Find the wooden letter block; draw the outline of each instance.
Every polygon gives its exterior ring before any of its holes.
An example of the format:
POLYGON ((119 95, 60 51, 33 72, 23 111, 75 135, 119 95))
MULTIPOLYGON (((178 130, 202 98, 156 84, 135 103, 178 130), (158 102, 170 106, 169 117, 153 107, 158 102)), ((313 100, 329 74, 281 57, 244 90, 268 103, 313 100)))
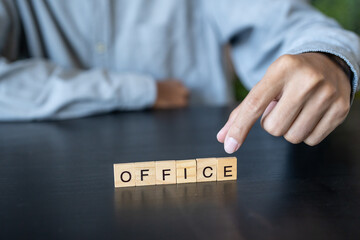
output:
POLYGON ((217 158, 217 181, 232 180, 236 180, 237 178, 237 158, 235 157, 228 157, 224 158, 217 158))
POLYGON ((203 158, 199 159, 196 159, 197 163, 197 182, 203 182, 212 181, 216 181, 217 179, 217 159, 215 158, 203 158))
POLYGON ((194 159, 192 160, 182 160, 176 161, 177 184, 178 183, 185 183, 196 182, 196 171, 197 173, 196 164, 196 160, 194 159))
POLYGON ((114 182, 115 188, 120 187, 124 187, 135 186, 135 172, 134 163, 123 163, 121 164, 115 164, 113 165, 114 171, 114 182))
POLYGON ((135 163, 135 170, 136 182, 136 186, 155 185, 156 181, 155 182, 156 176, 156 174, 155 161, 151 161, 147 162, 139 162, 135 163))
POLYGON ((157 185, 166 184, 176 184, 176 164, 174 160, 170 161, 156 161, 156 183, 157 185))

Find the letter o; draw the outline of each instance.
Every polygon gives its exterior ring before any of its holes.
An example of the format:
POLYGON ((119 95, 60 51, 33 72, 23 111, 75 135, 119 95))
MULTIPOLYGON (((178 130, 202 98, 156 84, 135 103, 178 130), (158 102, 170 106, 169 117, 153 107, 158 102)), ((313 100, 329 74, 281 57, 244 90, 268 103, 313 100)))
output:
POLYGON ((121 173, 120 178, 122 182, 129 182, 130 181, 132 177, 130 172, 129 171, 125 171, 121 173), (124 180, 123 176, 126 172, 129 176, 128 180, 124 180))

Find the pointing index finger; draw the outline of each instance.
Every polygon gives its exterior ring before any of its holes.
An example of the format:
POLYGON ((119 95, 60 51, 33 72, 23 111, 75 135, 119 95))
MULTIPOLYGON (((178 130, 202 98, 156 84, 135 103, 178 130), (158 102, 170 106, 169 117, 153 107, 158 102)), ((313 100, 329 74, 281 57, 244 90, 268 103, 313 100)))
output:
POLYGON ((244 141, 248 134, 251 128, 260 116, 262 115, 266 108, 271 102, 273 100, 281 94, 282 88, 281 80, 276 81, 270 80, 265 77, 249 92, 247 97, 243 100, 239 107, 237 116, 235 120, 231 125, 226 135, 224 145, 225 151, 230 154, 238 150, 244 141))

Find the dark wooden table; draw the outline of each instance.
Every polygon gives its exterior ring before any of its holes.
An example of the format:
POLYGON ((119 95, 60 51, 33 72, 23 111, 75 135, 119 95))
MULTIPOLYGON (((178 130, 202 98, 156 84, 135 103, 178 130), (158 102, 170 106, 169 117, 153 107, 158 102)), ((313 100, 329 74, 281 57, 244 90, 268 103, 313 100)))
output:
POLYGON ((113 163, 152 160, 174 160, 201 157, 216 157, 227 156, 215 137, 217 132, 227 118, 230 108, 198 108, 170 111, 120 113, 84 119, 58 122, 28 123, 0 123, 0 239, 217 239, 360 239, 360 105, 356 103, 347 121, 324 142, 316 147, 289 144, 282 139, 270 136, 257 124, 251 132, 246 142, 238 153, 238 181, 113 189, 113 163))

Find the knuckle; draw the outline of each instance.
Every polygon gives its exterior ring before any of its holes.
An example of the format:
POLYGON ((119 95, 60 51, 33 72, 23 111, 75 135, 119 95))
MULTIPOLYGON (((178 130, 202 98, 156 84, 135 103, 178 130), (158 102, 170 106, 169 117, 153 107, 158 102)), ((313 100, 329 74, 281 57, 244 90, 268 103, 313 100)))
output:
POLYGON ((313 138, 309 138, 305 140, 304 139, 304 143, 308 145, 309 146, 314 146, 318 145, 321 141, 317 140, 313 138))
POLYGON ((281 56, 277 61, 277 65, 280 67, 285 69, 290 68, 297 67, 301 64, 301 60, 295 55, 286 54, 286 55, 281 56))
POLYGON ((324 104, 328 105, 330 103, 336 98, 337 94, 337 90, 333 85, 327 84, 323 86, 322 85, 321 91, 318 91, 317 100, 317 104, 320 105, 324 104))
POLYGON ((324 85, 322 89, 323 97, 322 95, 322 100, 323 102, 328 101, 334 98, 337 94, 337 90, 333 85, 327 84, 329 85, 324 85))
POLYGON ((345 100, 339 100, 335 105, 335 118, 341 118, 341 119, 346 117, 350 109, 350 102, 349 102, 345 100))
POLYGON ((237 114, 237 110, 236 109, 234 110, 230 113, 229 118, 228 120, 232 120, 236 118, 237 114))
POLYGON ((303 141, 300 137, 295 134, 291 133, 290 134, 289 132, 285 134, 284 137, 287 141, 293 144, 298 144, 302 142, 303 141))
POLYGON ((308 68, 303 70, 304 81, 303 85, 304 87, 307 91, 311 91, 318 87, 319 85, 323 83, 325 79, 323 75, 319 72, 315 70, 312 68, 308 68))
POLYGON ((320 71, 311 66, 306 66, 304 70, 304 74, 306 78, 312 80, 312 82, 320 83, 324 81, 325 79, 325 78, 324 74, 320 71))
POLYGON ((260 114, 261 109, 260 104, 260 98, 254 96, 250 96, 244 100, 244 104, 246 108, 246 110, 255 114, 260 114))
POLYGON ((298 89, 296 96, 297 98, 302 99, 306 98, 309 94, 311 94, 315 91, 317 91, 320 86, 324 86, 325 87, 326 95, 331 95, 336 93, 336 89, 332 88, 332 86, 326 86, 325 82, 325 78, 323 74, 320 72, 316 70, 311 67, 302 65, 304 66, 299 67, 298 69, 301 76, 302 77, 295 77, 290 79, 289 83, 288 83, 291 88, 298 89))
POLYGON ((274 118, 266 118, 263 123, 263 127, 265 130, 267 132, 273 136, 278 137, 283 135, 284 133, 275 120, 272 119, 274 118))

